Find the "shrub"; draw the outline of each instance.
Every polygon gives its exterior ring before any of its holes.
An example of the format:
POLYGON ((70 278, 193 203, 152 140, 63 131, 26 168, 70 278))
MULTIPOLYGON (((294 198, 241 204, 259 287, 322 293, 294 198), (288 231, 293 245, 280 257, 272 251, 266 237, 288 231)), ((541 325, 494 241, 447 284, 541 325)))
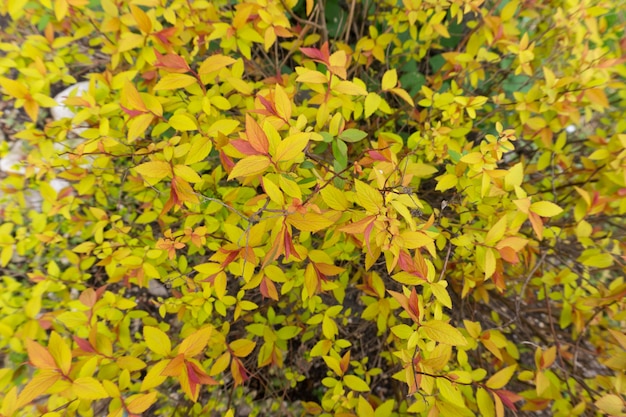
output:
POLYGON ((557 416, 623 414, 626 360, 625 305, 626 119, 624 13, 618 2, 502 1, 251 0, 247 1, 159 0, 47 1, 3 1, 0 69, 5 157, 17 141, 27 149, 21 169, 3 173, 2 184, 0 343, 1 416, 263 415, 384 416, 398 415, 505 416, 507 410, 540 411, 557 416), (89 81, 89 88, 64 100, 75 116, 58 120, 48 118, 56 93, 79 80, 89 81), (39 209, 27 202, 33 192, 42 198, 39 209), (50 185, 57 179, 66 181, 59 190, 50 185))

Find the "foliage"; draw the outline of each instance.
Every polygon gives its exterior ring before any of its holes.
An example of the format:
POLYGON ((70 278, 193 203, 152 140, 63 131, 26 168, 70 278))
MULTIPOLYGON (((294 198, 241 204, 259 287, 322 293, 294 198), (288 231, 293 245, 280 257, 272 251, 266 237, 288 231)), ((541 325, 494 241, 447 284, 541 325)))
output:
POLYGON ((555 416, 625 415, 626 357, 625 311, 626 113, 624 9, 611 1, 508 0, 392 1, 198 0, 8 0, 1 3, 0 86, 6 100, 30 117, 8 137, 29 147, 22 171, 3 174, 0 236, 0 338, 1 416, 81 416, 298 414, 375 417, 396 415, 503 416, 506 410, 546 411, 555 416), (55 93, 80 79, 90 80, 89 89, 65 100, 76 116, 57 121, 46 118, 55 93), (41 211, 28 204, 28 193, 41 194, 41 211), (58 191, 49 184, 59 178, 71 184, 58 191))

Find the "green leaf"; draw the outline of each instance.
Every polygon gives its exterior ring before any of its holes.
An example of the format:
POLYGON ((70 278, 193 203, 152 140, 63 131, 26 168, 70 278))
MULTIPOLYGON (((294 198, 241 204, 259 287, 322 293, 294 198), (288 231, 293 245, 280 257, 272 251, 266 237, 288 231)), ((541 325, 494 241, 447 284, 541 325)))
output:
POLYGON ((363 131, 356 129, 354 129, 350 128, 345 130, 338 136, 342 141, 352 143, 360 141, 366 137, 367 137, 367 133, 363 131))

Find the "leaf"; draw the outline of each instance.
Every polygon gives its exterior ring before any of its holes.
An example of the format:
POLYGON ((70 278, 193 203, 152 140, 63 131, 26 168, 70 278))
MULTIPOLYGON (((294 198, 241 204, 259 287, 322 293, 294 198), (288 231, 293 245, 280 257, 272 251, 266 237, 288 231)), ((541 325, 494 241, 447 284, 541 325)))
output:
POLYGON ((269 150, 269 142, 266 134, 261 127, 252 116, 248 113, 246 116, 246 132, 247 140, 254 150, 263 155, 267 155, 269 150))
POLYGON ((152 24, 150 19, 146 13, 140 8, 132 4, 130 6, 131 13, 139 29, 145 34, 150 34, 152 30, 152 24))
POLYGON ((283 88, 278 84, 276 84, 274 95, 274 99, 277 113, 283 120, 287 121, 291 118, 292 110, 292 103, 289 97, 283 88))
POLYGON ((212 326, 205 326, 185 338, 181 343, 178 349, 178 355, 183 354, 187 358, 189 358, 198 355, 206 346, 211 336, 213 330, 212 326))
POLYGON ((439 320, 429 320, 431 321, 421 323, 420 329, 422 329, 427 337, 437 342, 454 346, 464 346, 468 343, 459 330, 449 324, 439 320))
POLYGON ((395 87, 396 87, 398 81, 398 77, 396 69, 393 69, 386 71, 382 78, 382 84, 381 86, 383 91, 389 90, 395 87))
POLYGON ((383 198, 380 192, 367 184, 359 180, 355 180, 356 199, 358 204, 362 207, 365 208, 367 213, 379 213, 381 208, 383 207, 383 198))
POLYGON ((198 70, 198 75, 205 75, 219 70, 223 68, 236 62, 236 60, 230 57, 221 54, 217 54, 209 57, 201 64, 198 70))
POLYGON ((74 393, 78 398, 88 400, 94 400, 106 398, 110 396, 99 381, 92 377, 82 377, 74 380, 72 384, 72 389, 74 393))
POLYGON ((149 369, 142 381, 140 388, 141 391, 145 391, 151 389, 160 385, 168 378, 162 374, 167 366, 171 361, 169 360, 161 360, 161 361, 149 368, 149 369))
POLYGON ((264 172, 269 165, 270 167, 270 161, 267 156, 259 155, 251 155, 239 161, 233 168, 231 172, 228 177, 228 181, 236 177, 258 175, 264 172))
POLYGON ((366 392, 370 391, 370 389, 366 382, 360 378, 354 375, 346 375, 342 378, 346 386, 354 391, 362 392, 366 392))
POLYGON ((437 185, 434 190, 441 191, 445 191, 456 186, 458 182, 458 177, 454 174, 445 174, 443 175, 438 177, 437 180, 438 180, 437 185))
POLYGON ((592 255, 582 260, 582 264, 586 266, 598 268, 608 268, 613 265, 614 260, 612 255, 609 253, 602 253, 598 254, 592 255))
POLYGON ((365 118, 369 118, 372 114, 378 110, 381 103, 382 99, 378 94, 371 92, 367 95, 364 104, 364 114, 365 118))
POLYGON ((173 169, 175 176, 181 178, 187 182, 194 183, 201 182, 202 178, 191 168, 185 165, 175 165, 173 169))
POLYGON ((485 389, 481 387, 479 387, 476 392, 477 403, 480 413, 481 417, 495 417, 495 408, 493 399, 485 389))
POLYGON ((279 143, 276 149, 276 153, 273 159, 277 162, 286 161, 290 161, 304 155, 303 151, 308 144, 311 136, 309 133, 301 132, 287 137, 279 143))
POLYGON ((496 262, 495 253, 494 249, 486 247, 485 250, 485 262, 484 267, 485 275, 485 279, 489 279, 495 273, 496 267, 496 262))
POLYGON ((54 359, 47 349, 38 343, 27 338, 26 344, 29 360, 34 366, 40 369, 58 369, 57 365, 54 359))
POLYGON ((485 385, 489 388, 494 389, 499 389, 504 387, 510 380, 514 374, 514 373, 518 365, 512 365, 502 369, 488 379, 485 385))
POLYGON ((256 346, 256 342, 246 339, 239 339, 230 343, 230 348, 233 354, 237 357, 247 357, 253 351, 256 346))
POLYGON ((32 381, 29 381, 19 394, 17 399, 16 406, 17 409, 21 408, 28 404, 40 395, 42 395, 59 380, 60 380, 62 376, 58 371, 48 370, 44 370, 33 377, 32 381))
POLYGON ((136 396, 130 397, 133 399, 126 403, 126 407, 129 412, 133 414, 141 414, 147 410, 156 402, 158 393, 156 391, 145 394, 140 394, 136 396))
POLYGON ((302 231, 315 232, 327 228, 335 223, 322 215, 317 213, 311 212, 303 213, 295 212, 297 213, 290 214, 286 217, 287 223, 298 229, 302 231))
MULTIPOLYGON (((441 282, 431 283, 430 286, 431 290, 436 299, 443 305, 448 308, 452 308, 452 302, 449 294, 447 290, 441 282)), ((445 283, 447 281, 442 281, 445 283)))
POLYGON ((169 338, 166 333, 159 329, 155 327, 149 326, 144 326, 143 331, 143 335, 147 345, 150 350, 159 355, 166 357, 170 355, 171 351, 171 342, 169 338))
POLYGON ((281 328, 276 333, 279 339, 284 340, 288 340, 293 338, 300 334, 302 330, 300 327, 296 326, 285 326, 281 328))
POLYGON ((624 402, 618 395, 612 394, 607 394, 597 400, 594 404, 602 411, 607 414, 616 416, 621 415, 624 407, 624 402))
POLYGON ((391 327, 391 329, 392 333, 401 339, 404 340, 408 339, 414 332, 414 329, 409 326, 405 324, 401 324, 391 327))
POLYGON ((325 203, 332 209, 340 211, 344 211, 348 209, 349 203, 344 193, 331 184, 330 184, 325 187, 321 189, 320 193, 325 203))
POLYGON ((190 114, 186 113, 177 113, 168 119, 168 124, 178 131, 192 131, 198 129, 196 121, 190 114))
POLYGON ((332 87, 332 91, 347 95, 354 96, 367 95, 368 93, 366 89, 360 86, 353 82, 349 81, 341 81, 332 87))
POLYGON ((173 90, 182 88, 187 87, 197 82, 196 78, 190 75, 186 74, 173 73, 169 73, 164 76, 154 87, 154 91, 173 90))
POLYGON ((343 131, 338 137, 345 142, 347 142, 352 143, 360 141, 365 138, 367 137, 367 133, 363 131, 356 129, 354 129, 350 128, 343 131))
POLYGON ((530 205, 530 211, 535 213, 543 217, 551 217, 555 216, 559 214, 564 210, 555 204, 551 202, 545 201, 540 201, 530 205))
POLYGON ((48 350, 58 366, 58 367, 64 375, 68 375, 70 371, 71 367, 72 359, 72 353, 70 348, 66 342, 61 337, 58 333, 53 331, 50 336, 48 347, 48 350))
POLYGON ((141 175, 145 177, 158 179, 159 180, 172 175, 172 170, 171 166, 168 162, 162 161, 152 161, 140 165, 134 168, 141 175))

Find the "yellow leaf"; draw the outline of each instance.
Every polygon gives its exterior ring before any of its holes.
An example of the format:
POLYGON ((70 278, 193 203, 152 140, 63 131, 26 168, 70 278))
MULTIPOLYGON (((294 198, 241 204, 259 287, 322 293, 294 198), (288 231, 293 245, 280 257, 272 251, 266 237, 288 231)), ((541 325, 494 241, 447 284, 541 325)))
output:
POLYGON ((479 387, 476 392, 476 396, 478 408, 482 417, 495 417, 495 409, 493 400, 485 388, 479 387))
POLYGON ((326 218, 320 214, 312 212, 310 212, 303 214, 299 213, 295 213, 291 214, 286 217, 288 223, 294 227, 300 230, 304 231, 315 232, 326 228, 334 224, 334 222, 326 218))
POLYGON ((44 393, 61 378, 61 374, 55 370, 44 370, 31 379, 22 390, 18 396, 16 404, 17 409, 21 408, 28 404, 36 398, 44 393))
POLYGON ((231 350, 235 356, 240 357, 247 357, 253 351, 256 346, 256 342, 246 339, 239 339, 234 341, 229 344, 231 350))
POLYGON ((615 415, 615 416, 623 414, 624 402, 618 395, 612 394, 607 394, 602 397, 595 402, 596 407, 609 415, 615 415))
POLYGON ((168 119, 168 124, 178 131, 190 131, 198 129, 195 118, 193 118, 190 114, 186 113, 177 113, 168 119))
POLYGON ((386 71, 382 79, 382 90, 386 91, 396 87, 398 80, 397 72, 395 68, 390 70, 386 71))
POLYGON ((303 151, 307 145, 311 136, 310 133, 300 132, 301 133, 296 133, 287 137, 279 143, 276 149, 276 153, 273 159, 277 162, 284 161, 288 161, 296 159, 298 156, 303 155, 303 151))
POLYGON ((438 191, 445 191, 456 186, 458 182, 458 177, 454 174, 445 174, 437 178, 438 182, 436 188, 434 188, 438 191))
POLYGON ((339 93, 353 96, 364 95, 368 94, 367 90, 353 82, 349 81, 341 81, 332 87, 332 90, 339 93))
POLYGON ((356 198, 357 202, 361 207, 365 208, 366 212, 371 213, 378 213, 383 206, 383 198, 380 192, 362 181, 356 180, 355 182, 356 198))
POLYGON ((155 91, 168 90, 173 90, 183 88, 191 85, 197 82, 196 78, 190 75, 177 73, 168 73, 155 85, 154 89, 155 91))
POLYGON ((13 386, 6 394, 4 398, 1 402, 0 415, 9 416, 13 416, 17 408, 17 397, 18 399, 17 390, 17 386, 13 386))
POLYGON ((211 140, 207 137, 201 136, 197 136, 192 139, 190 148, 185 160, 185 165, 191 165, 195 163, 199 162, 205 159, 209 154, 212 149, 212 144, 211 140))
POLYGON ((524 170, 523 163, 519 162, 509 169, 504 179, 505 183, 505 190, 511 190, 515 188, 515 186, 519 187, 522 183, 524 176, 524 170))
POLYGON ((428 338, 434 341, 445 344, 456 346, 465 346, 467 343, 461 332, 449 324, 439 320, 432 320, 427 322, 423 322, 420 327, 428 338))
POLYGON ((67 13, 69 8, 68 0, 55 0, 54 7, 55 16, 57 20, 57 21, 61 22, 63 20, 67 13))
POLYGON ((586 97, 591 103, 596 104, 604 108, 608 108, 609 104, 608 100, 604 91, 604 89, 600 88, 593 88, 591 89, 586 89, 584 93, 586 97))
POLYGON ((283 194, 279 188, 272 180, 265 176, 262 181, 262 185, 265 192, 270 198, 274 202, 280 206, 284 206, 284 198, 283 194))
POLYGON ((297 82, 307 83, 314 84, 321 84, 329 82, 327 76, 318 71, 306 69, 302 67, 295 68, 299 75, 296 79, 297 82))
POLYGON ((613 261, 613 256, 609 253, 603 253, 599 254, 592 255, 584 259, 582 262, 583 265, 598 268, 607 268, 613 265, 614 259, 613 261))
POLYGON ((274 94, 274 100, 277 113, 287 122, 291 117, 292 111, 292 105, 291 101, 289 97, 283 88, 277 83, 274 94))
POLYGON ((490 248, 486 248, 485 251, 485 263, 484 267, 485 275, 485 279, 489 279, 495 272, 496 266, 496 262, 495 253, 494 249, 490 248))
MULTIPOLYGON (((448 308, 452 308, 452 302, 449 294, 445 286, 441 282, 437 282, 430 285, 431 290, 436 299, 443 305, 448 308)), ((445 280, 444 283, 448 283, 445 280)))
POLYGON ((140 414, 144 412, 151 406, 156 402, 157 396, 157 392, 151 392, 146 394, 138 394, 140 395, 130 397, 126 407, 129 412, 133 414, 140 414))
POLYGON ((348 209, 349 203, 344 193, 331 184, 328 184, 327 186, 321 189, 320 193, 325 203, 331 208, 335 210, 344 211, 348 209))
POLYGON ((493 225, 487 234, 485 238, 485 244, 489 246, 493 246, 503 237, 506 230, 506 226, 507 224, 506 220, 506 216, 501 217, 495 225, 493 225))
POLYGON ((555 216, 559 214, 563 211, 560 207, 555 204, 551 202, 545 201, 540 201, 530 205, 530 211, 535 213, 543 217, 551 217, 555 216))
POLYGON ((258 175, 265 171, 270 164, 270 160, 266 156, 262 155, 251 155, 239 161, 233 168, 229 175, 228 180, 238 177, 245 176, 258 175))
POLYGON ((64 375, 68 375, 71 367, 72 359, 72 355, 71 350, 67 343, 63 340, 59 334, 53 331, 50 336, 48 347, 48 350, 58 366, 64 375))
POLYGON ((377 111, 382 100, 382 98, 377 94, 372 92, 367 95, 364 104, 364 114, 365 118, 369 118, 375 111, 377 111))
POLYGON ((82 377, 76 379, 72 384, 72 388, 74 393, 77 397, 81 399, 92 400, 101 399, 109 397, 108 393, 104 388, 102 384, 93 377, 82 377))
POLYGON ((144 326, 143 331, 144 338, 149 349, 155 353, 166 357, 170 355, 171 351, 171 343, 169 338, 166 333, 159 329, 155 327, 149 326, 144 326))
POLYGON ((415 106, 413 98, 409 95, 407 91, 401 88, 394 88, 388 91, 400 97, 401 98, 411 106, 413 107, 415 106))
POLYGON ((354 391, 362 392, 366 392, 370 391, 370 389, 366 382, 360 378, 354 375, 345 375, 343 379, 344 384, 349 388, 354 391))
POLYGON ((25 98, 29 93, 28 88, 21 83, 17 81, 8 78, 0 77, 0 84, 7 94, 15 98, 25 98))
POLYGON ((201 177, 191 168, 185 165, 174 165, 174 175, 183 179, 188 182, 194 183, 202 181, 201 177))
POLYGON ((133 17, 136 22, 139 29, 145 34, 150 34, 152 30, 152 24, 150 19, 146 13, 140 8, 132 4, 130 6, 131 13, 133 17))
POLYGON ((407 249, 414 249, 424 247, 430 244, 434 241, 431 237, 420 231, 404 231, 401 235, 403 242, 403 247, 407 249))
POLYGON ((150 368, 144 378, 141 384, 140 389, 141 391, 145 391, 160 385, 168 378, 162 374, 162 373, 170 362, 170 360, 162 360, 150 368))
POLYGON ((170 164, 164 161, 150 161, 135 167, 135 170, 141 175, 145 177, 159 179, 159 180, 172 175, 172 169, 170 164))
POLYGON ((209 57, 201 64, 198 70, 198 74, 203 75, 212 73, 221 69, 236 62, 236 60, 230 57, 221 54, 217 54, 209 57))
POLYGON ((508 383, 512 377, 518 365, 512 365, 502 369, 495 374, 490 377, 486 383, 486 386, 491 389, 500 389, 504 387, 508 383))
POLYGON ((128 129, 127 136, 129 142, 132 142, 139 137, 143 135, 154 119, 153 115, 149 113, 145 113, 131 119, 128 125, 128 129))

